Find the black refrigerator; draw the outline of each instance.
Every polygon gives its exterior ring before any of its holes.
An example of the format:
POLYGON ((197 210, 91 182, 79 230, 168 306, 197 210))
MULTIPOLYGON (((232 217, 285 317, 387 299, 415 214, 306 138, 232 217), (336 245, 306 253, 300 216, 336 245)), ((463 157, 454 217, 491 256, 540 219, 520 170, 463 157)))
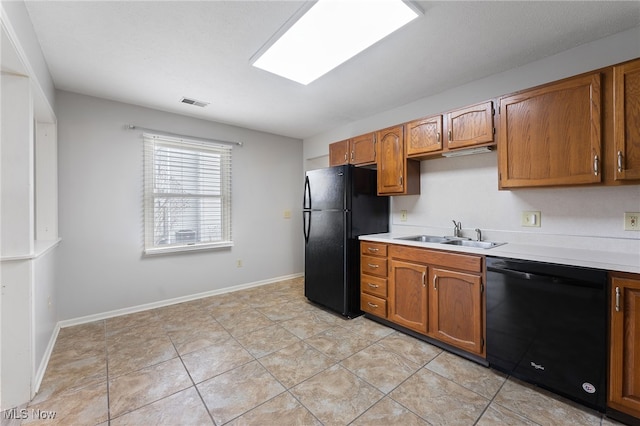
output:
POLYGON ((323 306, 344 316, 353 318, 362 314, 360 307, 360 257, 358 236, 366 234, 389 232, 389 198, 377 196, 376 170, 368 169, 345 165, 309 171, 306 174, 304 187, 303 222, 305 245, 305 295, 310 301, 323 306))

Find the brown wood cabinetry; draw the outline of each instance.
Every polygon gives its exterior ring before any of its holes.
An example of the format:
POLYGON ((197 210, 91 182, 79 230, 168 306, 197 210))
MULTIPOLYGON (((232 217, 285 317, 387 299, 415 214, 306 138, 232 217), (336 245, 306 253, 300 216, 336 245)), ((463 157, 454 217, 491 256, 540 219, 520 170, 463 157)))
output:
POLYGON ((482 277, 479 275, 454 271, 441 268, 431 268, 429 275, 429 335, 439 340, 470 352, 483 355, 484 353, 482 299, 482 277))
POLYGON ((602 177, 601 134, 601 73, 593 73, 568 79, 501 98, 500 103, 500 134, 498 139, 499 161, 499 187, 506 188, 584 184, 600 182, 602 177))
POLYGON ((345 141, 336 142, 329 145, 329 166, 337 166, 349 164, 349 140, 343 140, 345 141))
POLYGON ((376 154, 375 133, 369 133, 346 140, 329 144, 329 160, 330 166, 336 166, 348 164, 352 164, 358 166, 376 164, 376 154))
POLYGON ((614 123, 613 132, 615 161, 614 166, 614 180, 635 180, 640 179, 640 59, 613 67, 613 119, 614 123))
POLYGON ((408 160, 405 154, 404 135, 404 127, 401 125, 384 129, 376 132, 377 148, 377 182, 379 195, 400 195, 419 194, 420 190, 420 163, 415 160, 408 160))
POLYGON ((419 332, 423 334, 427 334, 427 290, 426 286, 427 272, 427 265, 400 260, 391 259, 390 264, 389 311, 389 320, 405 327, 419 332))
POLYGON ((489 101, 453 111, 447 113, 447 147, 450 149, 470 147, 480 145, 491 144, 494 140, 494 126, 493 117, 494 115, 493 102, 489 101))
POLYGON ((434 116, 412 121, 405 124, 406 146, 407 144, 406 153, 408 157, 413 157, 442 151, 443 146, 442 141, 442 115, 434 116))
POLYGON ((384 245, 368 242, 361 242, 362 265, 361 286, 363 311, 385 319, 406 329, 414 331, 481 357, 485 357, 484 340, 484 308, 485 304, 483 296, 484 266, 484 257, 401 245, 384 245), (388 275, 380 276, 380 267, 367 265, 382 265, 383 259, 388 267, 388 275))
POLYGON ((361 261, 361 310, 383 318, 387 317, 387 244, 362 241, 360 245, 361 261))
POLYGON ((640 418, 640 275, 624 274, 612 274, 611 281, 610 335, 609 376, 609 385, 608 406, 614 409, 635 417, 640 418))

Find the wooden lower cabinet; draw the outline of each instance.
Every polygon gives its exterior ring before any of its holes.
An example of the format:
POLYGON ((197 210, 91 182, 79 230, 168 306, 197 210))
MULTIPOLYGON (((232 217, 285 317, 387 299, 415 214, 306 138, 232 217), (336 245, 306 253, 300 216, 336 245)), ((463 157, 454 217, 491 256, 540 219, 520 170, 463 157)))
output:
POLYGON ((485 304, 483 289, 485 262, 482 256, 392 244, 386 245, 364 241, 361 244, 361 310, 383 319, 402 330, 416 332, 429 341, 438 341, 466 352, 476 359, 486 357, 484 344, 485 326, 484 318, 485 304))
POLYGON ((389 310, 388 319, 393 322, 413 330, 423 333, 427 333, 427 290, 426 286, 427 272, 427 266, 420 264, 397 260, 392 259, 390 263, 389 302, 389 310))
POLYGON ((483 322, 482 295, 483 289, 482 276, 437 268, 431 268, 429 272, 429 323, 428 334, 436 339, 476 354, 484 355, 483 322))
POLYGON ((609 385, 608 406, 614 409, 640 419, 640 275, 622 274, 612 274, 611 279, 610 337, 609 376, 609 385))
POLYGON ((387 268, 388 264, 387 255, 387 244, 363 241, 360 245, 361 260, 360 264, 361 278, 360 282, 361 296, 360 309, 363 311, 381 318, 387 318, 387 268))

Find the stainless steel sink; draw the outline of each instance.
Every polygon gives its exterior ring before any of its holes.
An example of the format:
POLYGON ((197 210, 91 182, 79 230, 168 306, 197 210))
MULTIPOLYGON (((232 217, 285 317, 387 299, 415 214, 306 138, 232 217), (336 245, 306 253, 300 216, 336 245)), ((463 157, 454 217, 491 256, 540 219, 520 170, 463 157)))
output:
POLYGON ((444 237, 435 236, 427 235, 415 235, 417 236, 397 237, 396 239, 421 242, 439 243, 443 243, 448 241, 448 239, 444 237))
POLYGON ((502 243, 487 241, 483 241, 461 240, 450 240, 448 241, 443 241, 442 244, 455 245, 469 247, 487 249, 493 248, 507 243, 502 243))

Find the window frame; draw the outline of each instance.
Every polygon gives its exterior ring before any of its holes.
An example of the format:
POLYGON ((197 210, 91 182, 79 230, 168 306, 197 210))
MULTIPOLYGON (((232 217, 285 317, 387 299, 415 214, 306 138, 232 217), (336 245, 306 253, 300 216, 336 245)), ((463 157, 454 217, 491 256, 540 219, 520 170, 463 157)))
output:
MULTIPOLYGON (((144 159, 143 207, 144 211, 144 255, 153 255, 206 250, 233 247, 232 233, 231 210, 232 199, 231 194, 232 147, 228 145, 219 143, 147 133, 143 133, 144 159), (222 236, 220 240, 201 242, 175 242, 167 244, 156 244, 155 228, 157 224, 155 210, 155 203, 157 198, 181 198, 185 198, 202 200, 220 198, 221 230, 222 236), (158 176, 156 169, 156 156, 159 148, 168 148, 173 147, 185 151, 196 153, 202 152, 220 154, 220 170, 217 176, 220 180, 220 195, 195 194, 187 192, 175 193, 158 191, 156 183, 158 176)), ((202 221, 198 220, 198 226, 202 225, 202 221)))

